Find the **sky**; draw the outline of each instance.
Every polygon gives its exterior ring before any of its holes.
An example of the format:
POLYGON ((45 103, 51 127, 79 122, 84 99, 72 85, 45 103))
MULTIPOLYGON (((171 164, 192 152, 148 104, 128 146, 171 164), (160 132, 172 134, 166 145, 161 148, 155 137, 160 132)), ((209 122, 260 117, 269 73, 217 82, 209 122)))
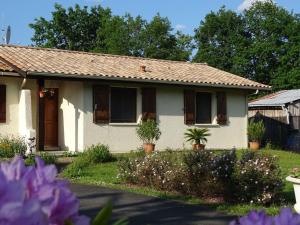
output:
MULTIPOLYGON (((50 19, 54 4, 58 3, 66 7, 74 6, 75 4, 91 6, 98 4, 100 4, 104 7, 110 7, 114 15, 123 15, 127 12, 134 16, 140 15, 149 21, 155 14, 160 13, 161 16, 165 16, 169 18, 174 28, 183 31, 184 33, 193 34, 195 28, 197 28, 206 15, 211 11, 217 11, 220 7, 224 5, 229 9, 239 12, 248 7, 255 1, 267 1, 265 0, 0 0, 0 28, 1 30, 0 43, 2 43, 2 37, 7 26, 10 25, 12 32, 10 44, 24 45, 28 45, 32 44, 31 39, 33 32, 29 27, 28 24, 33 22, 35 18, 42 17, 50 19)), ((275 0, 277 4, 287 9, 296 13, 300 13, 300 0, 275 0)))

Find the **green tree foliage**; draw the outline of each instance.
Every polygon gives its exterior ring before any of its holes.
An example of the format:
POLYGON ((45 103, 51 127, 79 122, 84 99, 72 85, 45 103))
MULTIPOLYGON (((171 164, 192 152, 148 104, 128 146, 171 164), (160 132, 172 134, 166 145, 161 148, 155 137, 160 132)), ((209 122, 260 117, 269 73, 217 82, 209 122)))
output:
POLYGON ((216 13, 212 12, 205 17, 196 31, 195 39, 198 50, 194 59, 197 62, 206 62, 210 65, 251 79, 262 83, 274 85, 275 89, 290 88, 300 88, 299 75, 300 66, 299 55, 300 23, 299 16, 269 1, 270 2, 258 2, 249 9, 239 14, 235 12, 222 8, 216 13))
POLYGON ((95 39, 96 39, 98 30, 102 30, 107 20, 111 19, 111 13, 110 9, 105 9, 100 6, 90 8, 90 10, 86 7, 81 8, 78 4, 74 8, 70 7, 67 10, 58 4, 55 4, 55 10, 52 14, 52 18, 48 21, 42 17, 35 19, 35 22, 29 25, 34 31, 32 39, 36 46, 74 50, 89 51, 96 47, 95 39))
POLYGON ((29 26, 35 31, 32 40, 36 46, 85 51, 89 51, 113 54, 139 56, 152 58, 176 60, 188 60, 192 51, 192 37, 179 33, 174 33, 170 21, 166 18, 156 15, 149 23, 140 16, 135 18, 127 14, 124 17, 112 15, 109 8, 104 9, 100 6, 81 8, 78 4, 65 10, 61 5, 55 4, 55 9, 50 20, 41 17, 37 19, 29 26))
POLYGON ((243 49, 247 47, 248 44, 244 28, 245 27, 243 18, 235 12, 230 10, 226 10, 223 6, 217 13, 213 12, 209 13, 201 23, 199 28, 195 30, 195 39, 197 46, 198 50, 194 58, 194 61, 199 62, 205 62, 212 66, 231 72, 243 75, 245 72, 242 65, 246 63, 243 60, 243 49))

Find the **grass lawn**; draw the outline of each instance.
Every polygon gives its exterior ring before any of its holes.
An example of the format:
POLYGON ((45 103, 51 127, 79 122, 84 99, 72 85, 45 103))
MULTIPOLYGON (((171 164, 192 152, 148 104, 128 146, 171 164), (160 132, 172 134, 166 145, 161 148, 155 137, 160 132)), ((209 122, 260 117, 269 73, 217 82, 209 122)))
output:
MULTIPOLYGON (((117 162, 111 162, 109 163, 98 164, 96 165, 92 165, 84 169, 84 175, 79 178, 73 179, 72 178, 72 182, 75 182, 89 184, 94 184, 117 189, 120 189, 132 192, 158 197, 165 199, 169 199, 178 200, 193 204, 208 204, 202 201, 201 199, 190 196, 186 196, 178 195, 171 193, 154 190, 150 188, 142 187, 129 186, 121 183, 118 177, 118 167, 117 162)), ((282 171, 283 179, 288 175, 290 170, 294 167, 300 167, 300 154, 285 151, 275 150, 262 150, 263 151, 275 155, 279 158, 279 163, 281 167, 282 171)), ((220 211, 225 212, 229 214, 239 215, 243 215, 251 210, 256 209, 262 209, 262 207, 257 205, 249 204, 236 205, 230 204, 209 204, 212 207, 220 211)), ((294 196, 292 184, 286 182, 284 193, 284 198, 286 202, 281 205, 276 205, 265 208, 266 211, 270 214, 276 214, 283 206, 293 207, 294 201, 294 196)), ((121 157, 118 154, 117 157, 121 157)))

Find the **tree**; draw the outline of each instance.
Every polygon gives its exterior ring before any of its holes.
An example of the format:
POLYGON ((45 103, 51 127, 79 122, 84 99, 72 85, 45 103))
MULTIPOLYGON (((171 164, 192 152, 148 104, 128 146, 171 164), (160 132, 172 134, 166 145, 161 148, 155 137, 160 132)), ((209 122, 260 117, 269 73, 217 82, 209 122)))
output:
POLYGON ((102 29, 107 20, 111 19, 111 13, 110 9, 105 9, 100 6, 92 7, 89 11, 87 7, 81 8, 78 4, 73 8, 71 7, 66 10, 60 4, 55 4, 55 10, 52 14, 52 19, 48 21, 42 17, 35 19, 35 22, 28 25, 35 31, 32 40, 36 46, 43 47, 66 49, 72 50, 89 51, 95 48, 95 41, 98 29, 102 29))
POLYGON ((275 85, 275 89, 296 87, 298 85, 296 81, 296 75, 299 70, 299 62, 296 61, 299 59, 299 35, 300 31, 299 26, 300 22, 298 16, 277 5, 271 1, 265 2, 257 2, 249 9, 240 14, 227 10, 223 7, 216 13, 212 12, 205 17, 196 31, 195 38, 198 50, 193 60, 202 62, 204 61, 213 66, 251 79, 262 83, 275 85))
POLYGON ((97 33, 96 44, 95 52, 100 52, 114 54, 123 55, 142 56, 141 47, 141 40, 140 36, 141 32, 144 28, 146 22, 139 16, 135 18, 127 14, 123 17, 115 16, 106 21, 106 22, 102 29, 98 29, 97 33))
POLYGON ((210 65, 226 71, 236 73, 241 75, 245 73, 243 69, 245 63, 243 54, 243 49, 249 44, 244 29, 245 26, 243 17, 235 12, 222 7, 218 12, 210 12, 201 23, 198 29, 195 30, 195 39, 198 50, 194 58, 194 61, 199 62, 205 62, 210 65))
POLYGON ((292 24, 294 23, 295 19, 294 15, 283 8, 278 6, 272 2, 265 2, 267 3, 258 2, 243 14, 246 21, 246 32, 250 35, 251 44, 248 49, 248 60, 250 63, 250 73, 248 77, 261 83, 272 84, 271 80, 276 79, 277 72, 281 67, 280 63, 281 57, 285 56, 288 50, 287 48, 292 37, 291 34, 292 24))
POLYGON ((128 14, 124 16, 117 16, 111 15, 111 11, 109 8, 105 9, 100 6, 90 8, 86 7, 81 8, 78 4, 73 8, 64 9, 61 5, 55 4, 55 9, 52 13, 52 17, 49 21, 41 17, 35 20, 35 22, 29 25, 34 31, 32 39, 36 46, 74 50, 98 52, 112 54, 146 57, 162 59, 179 60, 188 60, 192 51, 192 37, 179 33, 174 33, 170 21, 166 18, 156 15, 149 23, 139 16, 134 18, 128 14))
POLYGON ((188 60, 191 51, 189 48, 189 43, 192 39, 187 36, 184 36, 181 34, 176 35, 172 33, 173 29, 170 22, 167 17, 163 18, 158 13, 150 22, 145 25, 145 29, 141 33, 142 47, 143 57, 162 59, 179 60, 188 60))

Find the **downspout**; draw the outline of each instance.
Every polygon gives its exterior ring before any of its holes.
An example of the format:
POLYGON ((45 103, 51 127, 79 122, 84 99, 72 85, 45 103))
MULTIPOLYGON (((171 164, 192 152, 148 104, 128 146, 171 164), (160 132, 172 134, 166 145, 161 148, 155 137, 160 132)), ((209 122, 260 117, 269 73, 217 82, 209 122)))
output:
POLYGON ((282 109, 286 114, 287 124, 290 125, 290 120, 289 115, 290 117, 289 112, 287 107, 285 107, 285 105, 280 106, 282 107, 282 109))
POLYGON ((21 86, 21 90, 24 89, 25 86, 27 82, 27 78, 23 78, 23 80, 21 86))

